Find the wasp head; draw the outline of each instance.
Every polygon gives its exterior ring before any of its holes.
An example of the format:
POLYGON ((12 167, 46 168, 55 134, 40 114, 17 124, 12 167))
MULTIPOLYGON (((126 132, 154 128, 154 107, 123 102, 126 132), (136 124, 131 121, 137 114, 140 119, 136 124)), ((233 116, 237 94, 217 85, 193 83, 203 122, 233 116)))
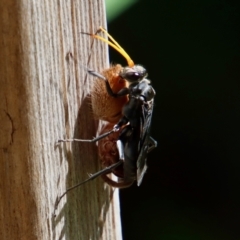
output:
POLYGON ((127 67, 123 68, 119 74, 120 76, 126 80, 131 83, 135 82, 139 82, 147 76, 147 72, 146 69, 139 65, 135 65, 132 67, 127 67))

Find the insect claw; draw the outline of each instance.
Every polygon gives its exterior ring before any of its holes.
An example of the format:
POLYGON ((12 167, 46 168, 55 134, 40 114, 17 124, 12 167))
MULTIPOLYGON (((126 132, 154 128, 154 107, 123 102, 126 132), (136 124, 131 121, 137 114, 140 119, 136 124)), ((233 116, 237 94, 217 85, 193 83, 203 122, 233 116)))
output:
POLYGON ((93 174, 89 173, 87 174, 89 178, 91 178, 93 174))
POLYGON ((58 139, 57 143, 67 142, 71 142, 75 140, 73 139, 58 139))
POLYGON ((56 147, 60 145, 60 142, 58 141, 56 141, 55 144, 56 147))

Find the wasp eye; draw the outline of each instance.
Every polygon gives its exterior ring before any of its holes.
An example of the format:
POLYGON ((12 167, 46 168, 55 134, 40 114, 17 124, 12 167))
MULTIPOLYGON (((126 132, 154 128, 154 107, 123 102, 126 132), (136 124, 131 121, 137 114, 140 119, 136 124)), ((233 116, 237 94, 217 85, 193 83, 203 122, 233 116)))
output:
POLYGON ((138 82, 140 81, 147 76, 147 72, 146 69, 139 65, 135 65, 134 67, 130 68, 131 67, 126 67, 122 69, 119 75, 123 78, 130 82, 138 82))

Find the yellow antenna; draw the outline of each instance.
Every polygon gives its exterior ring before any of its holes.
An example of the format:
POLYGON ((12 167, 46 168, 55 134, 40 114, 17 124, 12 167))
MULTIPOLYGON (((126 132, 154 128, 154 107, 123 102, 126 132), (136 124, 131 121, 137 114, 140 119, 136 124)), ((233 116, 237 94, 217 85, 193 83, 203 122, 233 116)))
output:
POLYGON ((107 34, 108 38, 112 41, 110 41, 100 36, 93 34, 88 34, 94 38, 98 39, 106 43, 120 53, 127 61, 129 67, 133 67, 135 65, 133 61, 130 57, 126 52, 118 43, 104 28, 100 27, 99 30, 100 30, 106 34, 107 34))

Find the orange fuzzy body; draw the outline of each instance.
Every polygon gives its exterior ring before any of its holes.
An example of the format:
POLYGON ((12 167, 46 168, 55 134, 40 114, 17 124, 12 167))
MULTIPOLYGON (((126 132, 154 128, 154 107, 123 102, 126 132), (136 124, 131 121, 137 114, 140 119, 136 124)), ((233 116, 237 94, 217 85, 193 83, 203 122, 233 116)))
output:
MULTIPOLYGON (((128 96, 124 96, 115 98, 109 95, 106 89, 106 85, 104 80, 100 79, 96 79, 93 87, 91 97, 92 95, 92 106, 93 112, 96 118, 99 119, 107 121, 113 123, 117 123, 118 121, 122 116, 122 110, 123 106, 127 103, 128 99, 128 96)), ((119 91, 123 88, 128 87, 128 82, 123 79, 119 76, 119 73, 122 68, 122 66, 118 64, 114 66, 112 66, 108 69, 103 71, 102 75, 108 79, 110 86, 114 93, 120 92, 119 91)))

